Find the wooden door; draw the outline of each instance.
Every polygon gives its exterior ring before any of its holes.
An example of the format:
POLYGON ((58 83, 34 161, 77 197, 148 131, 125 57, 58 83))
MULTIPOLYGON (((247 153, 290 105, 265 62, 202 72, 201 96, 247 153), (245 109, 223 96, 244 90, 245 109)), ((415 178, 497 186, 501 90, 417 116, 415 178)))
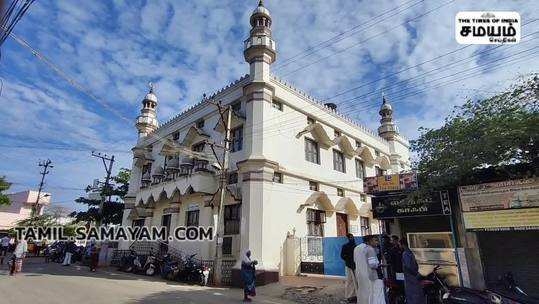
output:
POLYGON ((348 232, 349 229, 348 224, 348 219, 347 214, 341 213, 336 213, 337 231, 337 236, 346 236, 348 232))

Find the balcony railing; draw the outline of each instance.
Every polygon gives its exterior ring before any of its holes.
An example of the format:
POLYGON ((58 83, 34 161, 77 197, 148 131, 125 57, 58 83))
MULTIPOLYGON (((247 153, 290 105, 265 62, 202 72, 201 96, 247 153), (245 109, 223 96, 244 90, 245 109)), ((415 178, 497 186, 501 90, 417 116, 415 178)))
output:
POLYGON ((213 173, 214 171, 212 167, 207 160, 201 160, 190 158, 185 158, 181 159, 177 158, 174 158, 167 161, 163 170, 157 170, 154 174, 150 176, 149 172, 142 175, 141 182, 141 188, 145 188, 152 185, 156 185, 161 183, 175 180, 179 178, 185 177, 197 172, 206 172, 213 173))

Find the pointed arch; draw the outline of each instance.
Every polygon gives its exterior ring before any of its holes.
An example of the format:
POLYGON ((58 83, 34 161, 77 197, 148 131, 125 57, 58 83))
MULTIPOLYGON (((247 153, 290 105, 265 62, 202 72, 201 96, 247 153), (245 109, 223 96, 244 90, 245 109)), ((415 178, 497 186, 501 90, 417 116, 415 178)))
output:
POLYGON ((334 207, 331 201, 326 193, 322 191, 317 191, 310 195, 302 206, 315 206, 321 209, 321 210, 330 211, 334 211, 334 207))
POLYGON ((352 216, 356 216, 359 215, 359 210, 356 206, 356 205, 352 199, 348 197, 341 197, 335 206, 335 211, 342 212, 352 216))
POLYGON ((384 155, 382 155, 377 157, 376 162, 380 167, 381 169, 386 170, 390 169, 391 168, 390 161, 388 157, 384 155))
POLYGON ((205 140, 211 137, 205 133, 201 130, 194 126, 191 126, 184 137, 181 142, 181 145, 185 147, 190 147, 193 143, 204 140, 205 140))
POLYGON ((372 166, 375 162, 374 156, 373 155, 369 148, 365 146, 361 146, 363 147, 359 147, 356 149, 356 153, 367 165, 372 166))
POLYGON ((353 157, 355 153, 354 149, 349 139, 344 135, 340 135, 342 136, 337 137, 333 140, 334 144, 338 145, 341 150, 345 155, 349 157, 353 157))
POLYGON ((296 136, 296 138, 300 138, 303 134, 310 133, 319 144, 326 149, 334 145, 334 143, 329 136, 321 124, 317 122, 309 124, 304 130, 303 130, 299 132, 296 136))

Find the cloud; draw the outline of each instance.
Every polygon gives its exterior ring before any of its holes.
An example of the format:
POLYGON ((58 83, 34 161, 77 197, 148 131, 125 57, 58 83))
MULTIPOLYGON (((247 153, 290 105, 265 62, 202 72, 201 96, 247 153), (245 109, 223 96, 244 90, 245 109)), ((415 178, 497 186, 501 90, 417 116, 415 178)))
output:
MULTIPOLYGON (((75 89, 25 49, 9 38, 2 50, 4 90, 1 97, 0 115, 6 117, 0 135, 3 142, 12 145, 45 143, 56 145, 127 151, 136 143, 136 131, 133 124, 150 81, 156 82, 159 101, 158 118, 162 122, 201 99, 203 93, 209 94, 249 72, 243 57, 243 40, 248 36, 250 15, 256 4, 252 1, 122 1, 36 1, 14 31, 22 37, 101 101, 97 102, 75 89), (121 117, 109 111, 102 103, 116 110, 121 117)), ((497 91, 518 74, 537 70, 538 64, 531 59, 498 69, 489 69, 497 64, 494 59, 511 55, 525 48, 535 46, 534 42, 494 50, 490 56, 479 55, 466 61, 454 63, 487 48, 473 46, 416 67, 411 67, 461 47, 454 41, 453 22, 456 12, 467 10, 517 10, 525 21, 538 17, 535 1, 456 1, 419 18, 445 1, 358 1, 354 0, 298 1, 274 0, 266 3, 273 17, 273 33, 279 55, 271 71, 312 95, 323 99, 357 86, 362 87, 334 99, 340 109, 374 129, 378 126, 378 110, 382 89, 393 104, 401 133, 415 138, 419 126, 437 127, 455 104, 461 104, 466 97, 483 96, 476 90, 497 91), (468 68, 477 68, 477 76, 450 84, 443 84, 460 76, 449 76, 468 68), (344 32, 341 41, 329 44, 320 51, 320 43, 344 32), (285 61, 309 48, 316 48, 316 52, 285 61), (426 74, 429 70, 452 64, 446 68, 426 74)), ((49 177, 56 185, 80 187, 103 175, 101 165, 86 152, 70 151, 9 149, 1 156, 10 161, 0 164, 0 173, 27 184, 37 185, 36 163, 40 157, 53 157, 59 168, 49 177)), ((117 167, 131 167, 131 158, 128 153, 117 153, 117 167)), ((69 201, 82 193, 55 189, 52 194, 69 201)), ((523 29, 524 34, 538 30, 538 22, 523 29)))

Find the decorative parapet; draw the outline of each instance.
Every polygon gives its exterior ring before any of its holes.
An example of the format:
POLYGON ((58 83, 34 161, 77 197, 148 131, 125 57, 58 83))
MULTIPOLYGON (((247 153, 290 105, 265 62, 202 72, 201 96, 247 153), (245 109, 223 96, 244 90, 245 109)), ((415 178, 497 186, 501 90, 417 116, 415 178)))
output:
POLYGON ((236 88, 243 84, 244 81, 249 79, 249 75, 245 74, 244 76, 228 84, 227 86, 223 87, 212 94, 207 98, 202 100, 195 104, 190 106, 186 109, 162 124, 156 129, 148 135, 153 134, 166 127, 200 109, 207 105, 209 100, 215 100, 220 98, 223 94, 231 89, 236 88))
MULTIPOLYGON (((272 74, 271 78, 279 83, 284 86, 292 90, 303 97, 309 102, 318 108, 345 121, 346 122, 377 139, 385 144, 387 140, 381 137, 374 131, 362 124, 344 114, 337 111, 327 106, 321 101, 316 99, 310 95, 303 91, 298 89, 289 83, 272 74)), ((404 136, 400 135, 403 139, 407 140, 404 136)))

